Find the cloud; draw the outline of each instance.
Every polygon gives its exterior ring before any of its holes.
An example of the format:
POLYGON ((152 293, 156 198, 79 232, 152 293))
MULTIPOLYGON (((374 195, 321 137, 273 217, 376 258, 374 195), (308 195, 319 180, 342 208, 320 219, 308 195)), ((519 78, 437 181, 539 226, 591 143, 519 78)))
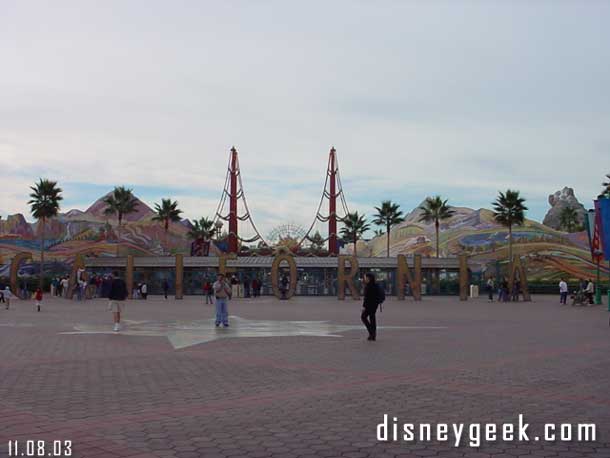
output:
POLYGON ((569 185, 585 203, 598 194, 610 140, 609 46, 610 5, 545 2, 518 3, 389 2, 383 5, 351 2, 301 4, 232 2, 210 6, 187 2, 179 4, 125 2, 41 4, 34 8, 9 0, 0 19, 0 49, 4 58, 0 79, 0 169, 3 175, 0 213, 27 212, 28 186, 41 175, 56 179, 65 186, 66 204, 85 209, 95 197, 92 190, 110 189, 115 185, 129 185, 150 204, 164 196, 177 198, 189 218, 212 214, 222 191, 230 146, 237 145, 250 211, 263 234, 285 221, 309 226, 321 195, 329 147, 337 146, 344 187, 350 207, 369 214, 381 199, 392 198, 408 211, 429 195, 440 193, 457 206, 488 206, 500 189, 517 188, 530 200, 531 216, 542 220, 548 194, 569 185))

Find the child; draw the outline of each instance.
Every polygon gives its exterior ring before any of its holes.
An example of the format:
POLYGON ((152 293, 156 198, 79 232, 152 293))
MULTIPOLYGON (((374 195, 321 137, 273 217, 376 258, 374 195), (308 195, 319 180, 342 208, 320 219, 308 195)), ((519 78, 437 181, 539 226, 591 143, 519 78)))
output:
POLYGON ((204 285, 203 289, 206 296, 206 304, 214 304, 213 297, 213 290, 212 285, 210 282, 206 280, 204 284, 204 285))
POLYGON ((12 296, 12 294, 9 286, 6 286, 4 292, 4 298, 6 302, 6 310, 9 310, 10 306, 10 300, 12 296))
POLYGON ((41 310, 41 304, 43 297, 42 290, 39 288, 37 288, 35 294, 35 302, 37 309, 38 312, 42 311, 41 310))

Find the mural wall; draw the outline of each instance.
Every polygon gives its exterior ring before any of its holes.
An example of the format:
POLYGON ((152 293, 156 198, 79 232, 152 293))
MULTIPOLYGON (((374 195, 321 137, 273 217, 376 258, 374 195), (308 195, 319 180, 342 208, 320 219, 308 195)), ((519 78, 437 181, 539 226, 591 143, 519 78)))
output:
MULTIPOLYGON (((514 252, 522 256, 527 264, 530 281, 558 281, 560 276, 565 275, 571 278, 594 278, 596 267, 592 262, 586 232, 565 233, 531 220, 526 220, 523 226, 513 228, 514 252)), ((467 208, 455 207, 456 215, 441 224, 440 256, 456 256, 464 252, 477 264, 480 271, 489 272, 494 275, 498 262, 502 266, 508 257, 508 230, 496 223, 491 210, 484 209, 474 210, 467 208)), ((392 231, 390 242, 391 256, 419 253, 423 256, 435 256, 435 233, 434 226, 417 222, 421 213, 417 210, 409 214, 405 222, 395 227, 392 231)), ((382 235, 366 243, 362 242, 358 247, 358 253, 367 256, 386 256, 386 236, 382 235)), ((602 271, 607 272, 607 267, 603 267, 602 271)))
MULTIPOLYGON (((187 220, 172 224, 166 234, 161 223, 151 220, 155 212, 140 200, 137 212, 126 216, 118 238, 117 220, 104 215, 103 197, 84 211, 72 210, 48 222, 46 229, 46 271, 59 274, 69 272, 76 254, 81 253, 90 256, 111 256, 132 254, 138 256, 173 254, 181 253, 187 255, 191 253, 191 241, 187 236, 191 225, 187 220)), ((577 278, 594 277, 596 267, 591 261, 586 232, 578 232, 569 234, 528 219, 523 227, 514 228, 515 252, 525 257, 531 281, 555 281, 562 275, 577 278)), ((473 259, 481 272, 493 272, 507 257, 507 230, 495 223, 491 210, 483 209, 455 208, 456 215, 443 223, 440 242, 441 256, 455 256, 465 253, 473 259)), ((37 275, 40 244, 40 229, 36 223, 28 223, 20 213, 0 221, 0 277, 8 278, 11 259, 19 252, 31 253, 34 260, 24 263, 20 269, 20 276, 37 275)), ((424 256, 434 256, 434 226, 418 222, 419 209, 408 214, 406 221, 391 231, 391 255, 418 253, 424 256)), ((386 256, 386 236, 382 235, 367 242, 359 242, 358 253, 362 256, 386 256)), ((349 243, 344 250, 351 251, 349 243)))
MULTIPOLYGON (((172 224, 166 235, 162 224, 152 220, 155 212, 144 203, 138 200, 138 212, 125 216, 120 231, 120 243, 116 218, 108 218, 104 213, 105 204, 101 198, 85 211, 72 210, 53 219, 47 223, 45 230, 45 271, 57 273, 69 272, 76 254, 81 253, 91 256, 111 256, 131 254, 141 256, 183 253, 190 254, 191 242, 187 236, 191 224, 187 221, 172 224)), ((11 259, 19 252, 30 252, 34 260, 38 260, 41 243, 39 234, 41 229, 37 223, 28 223, 22 214, 9 215, 6 220, 0 220, 0 277, 8 277, 11 259)), ((30 262, 21 266, 20 275, 37 275, 39 268, 37 262, 30 262)))

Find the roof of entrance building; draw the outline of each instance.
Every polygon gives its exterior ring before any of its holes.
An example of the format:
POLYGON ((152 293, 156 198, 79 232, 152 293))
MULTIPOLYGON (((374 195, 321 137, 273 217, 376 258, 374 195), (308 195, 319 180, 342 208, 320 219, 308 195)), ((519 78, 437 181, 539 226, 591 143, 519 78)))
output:
MULTIPOLYGON (((237 268, 271 268, 274 257, 239 257, 228 261, 226 266, 237 268)), ((339 260, 335 257, 294 257, 298 268, 336 268, 339 260)), ((151 267, 171 268, 175 266, 175 256, 161 256, 159 257, 134 257, 134 267, 151 267)), ((99 257, 97 258, 85 258, 85 266, 90 267, 125 267, 127 263, 127 257, 99 257)), ((361 268, 395 268, 397 264, 397 258, 361 257, 357 259, 361 268)), ((422 258, 422 268, 459 269, 459 258, 452 258, 422 258)), ((196 257, 184 256, 184 267, 207 267, 214 268, 219 266, 219 257, 196 257)), ((408 257, 407 262, 411 267, 413 259, 408 257)))

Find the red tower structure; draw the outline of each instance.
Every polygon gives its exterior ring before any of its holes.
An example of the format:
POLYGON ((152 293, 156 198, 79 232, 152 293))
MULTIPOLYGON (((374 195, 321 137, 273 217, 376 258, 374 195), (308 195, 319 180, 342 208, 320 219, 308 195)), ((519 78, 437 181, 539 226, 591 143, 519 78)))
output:
POLYGON ((219 220, 228 221, 229 227, 227 241, 227 251, 230 253, 239 253, 239 242, 248 243, 252 243, 260 239, 266 247, 267 244, 258 231, 253 221, 248 208, 242 182, 237 149, 233 146, 231 149, 223 193, 216 211, 214 223, 217 224, 219 220), (255 235, 249 239, 244 239, 239 236, 239 232, 238 225, 239 221, 245 222, 249 222, 251 229, 255 235), (240 216, 238 207, 241 199, 244 214, 240 216), (228 196, 228 212, 225 208, 228 196))
POLYGON ((336 157, 336 151, 334 147, 332 147, 329 154, 329 161, 327 173, 330 181, 329 186, 329 208, 328 235, 329 233, 328 242, 328 250, 331 255, 338 255, 339 249, 337 242, 337 225, 336 202, 337 193, 336 192, 336 180, 337 176, 336 157))
POLYGON ((238 233, 237 210, 237 190, 238 168, 237 151, 235 147, 231 147, 231 154, 229 171, 230 177, 230 190, 229 197, 230 201, 229 210, 229 222, 228 245, 228 249, 229 253, 238 253, 238 233))
POLYGON ((340 176, 337 156, 335 148, 331 147, 327 166, 325 183, 321 199, 313 222, 306 234, 298 245, 299 247, 306 239, 311 241, 310 235, 317 221, 328 222, 328 251, 330 255, 334 256, 339 254, 339 247, 338 240, 337 225, 343 218, 339 217, 337 211, 337 202, 339 198, 344 217, 349 212, 343 191, 340 176), (328 216, 323 216, 321 213, 322 206, 324 199, 328 199, 328 216))

